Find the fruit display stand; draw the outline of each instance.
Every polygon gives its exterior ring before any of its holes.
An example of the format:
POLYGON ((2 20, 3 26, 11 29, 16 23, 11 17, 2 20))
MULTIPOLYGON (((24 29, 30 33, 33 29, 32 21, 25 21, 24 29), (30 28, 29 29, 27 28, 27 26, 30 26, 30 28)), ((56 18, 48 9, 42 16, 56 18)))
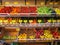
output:
POLYGON ((54 1, 50 0, 52 1, 48 0, 50 1, 42 0, 16 0, 18 1, 14 0, 15 1, 9 0, 5 0, 0 3, 2 4, 4 4, 0 6, 0 28, 1 26, 0 31, 0 40, 1 44, 0 45, 58 45, 58 44, 60 41, 60 6, 59 1, 55 2, 55 0, 54 1))
MULTIPOLYGON (((46 45, 49 45, 47 43, 49 43, 50 41, 51 45, 53 45, 53 42, 56 40, 60 40, 60 35, 59 31, 60 23, 60 18, 58 18, 58 13, 53 12, 55 11, 53 7, 52 9, 46 6, 40 7, 33 6, 35 7, 31 6, 32 7, 20 6, 21 7, 17 6, 19 7, 7 6, 9 7, 5 7, 1 8, 0 13, 0 26, 3 27, 4 27, 4 36, 2 38, 3 41, 10 44, 13 42, 17 42, 21 43, 16 45, 24 44, 29 45, 29 44, 34 45, 36 45, 33 43, 39 43, 41 44, 36 44, 37 45, 45 45, 46 42, 46 44, 46 45), (40 42, 41 42, 45 44, 42 44, 40 42), (32 43, 34 44, 31 44, 32 43)), ((56 12, 58 12, 57 10, 56 12)), ((14 45, 13 43, 12 45, 14 45)))

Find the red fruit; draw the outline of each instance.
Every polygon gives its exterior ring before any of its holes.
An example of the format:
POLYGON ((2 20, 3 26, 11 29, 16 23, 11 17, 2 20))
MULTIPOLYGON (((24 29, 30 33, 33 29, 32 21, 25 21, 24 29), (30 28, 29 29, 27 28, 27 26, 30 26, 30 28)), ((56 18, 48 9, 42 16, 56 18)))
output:
POLYGON ((21 13, 21 8, 20 7, 16 7, 17 11, 16 9, 16 12, 21 13))
POLYGON ((59 35, 58 32, 53 32, 53 34, 54 38, 58 38, 59 35))
POLYGON ((21 7, 21 13, 29 13, 29 8, 27 7, 21 7))
POLYGON ((44 31, 43 30, 39 30, 40 34, 40 35, 44 35, 44 31))
POLYGON ((34 13, 30 15, 36 15, 38 14, 33 14, 37 12, 37 8, 35 7, 29 7, 30 13, 34 13))
POLYGON ((37 7, 29 7, 30 13, 36 13, 37 7))
POLYGON ((36 33, 36 38, 39 38, 40 36, 40 32, 38 30, 36 33))

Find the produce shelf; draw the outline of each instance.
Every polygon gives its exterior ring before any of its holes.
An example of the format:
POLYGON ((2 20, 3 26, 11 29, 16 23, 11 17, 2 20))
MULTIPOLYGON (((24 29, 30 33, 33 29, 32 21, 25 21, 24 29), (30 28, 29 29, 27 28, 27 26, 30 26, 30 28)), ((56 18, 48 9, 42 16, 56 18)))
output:
POLYGON ((37 24, 39 23, 33 24, 25 23, 27 24, 23 23, 21 24, 0 24, 0 26, 5 27, 19 27, 24 28, 22 27, 30 28, 34 28, 37 27, 35 28, 40 27, 60 27, 60 23, 43 23, 37 24))
POLYGON ((9 39, 7 40, 8 39, 1 41, 3 42, 10 42, 8 43, 14 42, 18 42, 22 43, 27 42, 25 43, 36 42, 53 42, 57 40, 58 42, 60 39, 26 39, 14 40, 9 39))
POLYGON ((59 16, 56 16, 60 14, 50 13, 52 14, 48 14, 42 13, 44 14, 34 13, 11 13, 13 14, 5 13, 0 13, 0 17, 57 17, 59 16))

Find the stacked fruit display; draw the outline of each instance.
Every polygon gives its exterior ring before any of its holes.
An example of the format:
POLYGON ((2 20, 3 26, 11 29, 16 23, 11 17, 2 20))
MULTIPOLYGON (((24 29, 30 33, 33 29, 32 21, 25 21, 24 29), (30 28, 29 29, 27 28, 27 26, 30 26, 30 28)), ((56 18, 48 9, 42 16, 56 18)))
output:
POLYGON ((31 24, 42 23, 48 23, 46 22, 51 23, 59 23, 60 21, 60 19, 55 19, 51 18, 49 19, 42 19, 44 20, 40 19, 24 19, 24 20, 20 18, 0 18, 0 24, 16 24, 27 23, 31 24))
POLYGON ((35 7, 23 7, 25 6, 21 7, 17 7, 11 6, 13 7, 8 6, 10 7, 4 7, 0 8, 0 13, 36 13, 37 8, 35 7))
POLYGON ((1 9, 0 8, 0 13, 10 13, 12 11, 12 7, 5 7, 1 9))
POLYGON ((18 39, 27 39, 27 34, 25 33, 21 34, 18 36, 18 39))
POLYGON ((3 37, 3 39, 16 39, 17 38, 17 34, 19 33, 15 32, 9 32, 8 35, 6 33, 3 37))
POLYGON ((21 13, 29 13, 29 8, 27 7, 21 7, 21 13))
POLYGON ((45 30, 44 33, 44 38, 52 39, 53 38, 53 34, 52 36, 51 31, 47 30, 45 30))
MULTIPOLYGON (((50 40, 55 39, 59 39, 60 37, 60 36, 58 31, 54 31, 54 32, 50 30, 35 30, 34 33, 36 34, 31 34, 33 35, 29 34, 29 32, 26 33, 28 34, 24 33, 19 35, 18 38, 19 39, 46 39, 50 40)), ((32 29, 32 31, 33 31, 33 30, 32 29)))
POLYGON ((16 36, 12 36, 6 35, 2 38, 5 39, 16 39, 16 36))
POLYGON ((44 6, 46 7, 41 7, 37 8, 37 12, 40 14, 51 14, 52 13, 52 9, 48 7, 44 6))
MULTIPOLYGON (((18 7, 10 6, 6 7, 4 6, 0 8, 0 13, 7 13, 12 14, 16 13, 14 14, 20 13, 32 13, 45 14, 51 14, 57 12, 55 13, 60 14, 60 9, 56 8, 55 10, 50 8, 46 6, 40 7, 33 6, 25 7, 26 6, 18 7)), ((23 14, 21 14, 21 15, 22 15, 23 14)), ((26 14, 24 14, 24 15, 25 15, 26 14)))

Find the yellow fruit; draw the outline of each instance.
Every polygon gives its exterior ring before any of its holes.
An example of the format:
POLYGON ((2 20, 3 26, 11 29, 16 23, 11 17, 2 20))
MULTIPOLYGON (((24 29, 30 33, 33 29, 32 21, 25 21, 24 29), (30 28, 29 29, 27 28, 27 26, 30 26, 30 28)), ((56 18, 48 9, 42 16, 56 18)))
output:
POLYGON ((30 2, 26 2, 27 6, 29 3, 30 2))
POLYGON ((20 31, 20 28, 16 28, 16 31, 20 31))
POLYGON ((51 20, 48 20, 48 22, 51 22, 51 20))
POLYGON ((30 39, 34 39, 36 37, 32 35, 33 36, 29 36, 30 39))
POLYGON ((42 2, 41 1, 41 5, 44 5, 46 3, 42 2))
POLYGON ((0 24, 1 23, 4 21, 0 20, 0 24))
POLYGON ((11 4, 9 2, 5 2, 5 4, 11 4))
POLYGON ((56 21, 56 20, 52 20, 54 24, 56 21))
POLYGON ((51 6, 53 3, 54 2, 50 2, 51 6))
POLYGON ((44 39, 45 36, 44 35, 42 36, 39 37, 44 39))
POLYGON ((22 20, 19 20, 20 23, 22 23, 22 20))
POLYGON ((16 36, 11 36, 11 39, 16 39, 16 36))
POLYGON ((60 15, 60 9, 59 8, 55 8, 56 13, 60 15))
POLYGON ((33 20, 29 20, 30 23, 34 21, 33 20))
POLYGON ((18 2, 14 2, 14 4, 18 4, 18 2))
POLYGON ((27 21, 28 20, 24 20, 25 24, 27 21))
POLYGON ((39 24, 42 20, 38 20, 39 24))

